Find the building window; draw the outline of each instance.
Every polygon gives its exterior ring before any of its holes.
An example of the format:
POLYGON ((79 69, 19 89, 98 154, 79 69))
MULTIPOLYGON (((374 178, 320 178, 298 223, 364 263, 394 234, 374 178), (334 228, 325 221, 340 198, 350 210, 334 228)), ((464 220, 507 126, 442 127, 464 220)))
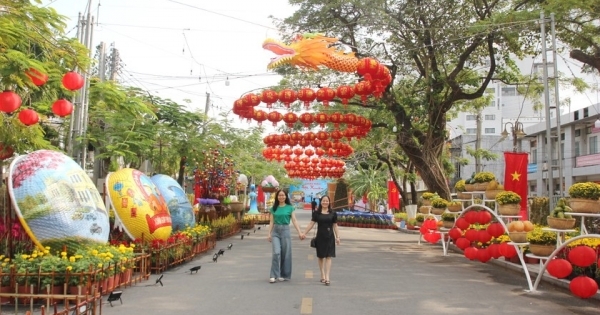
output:
POLYGON ((491 107, 496 107, 496 101, 494 100, 492 100, 490 106, 491 107))
POLYGON ((565 134, 563 133, 561 133, 560 140, 565 140, 565 134))
POLYGON ((471 121, 473 121, 477 119, 477 116, 475 115, 467 115, 466 118, 466 120, 471 121))
POLYGON ((502 96, 516 96, 516 88, 514 87, 503 87, 501 91, 502 91, 502 96))
POLYGON ((530 154, 531 164, 537 164, 537 149, 532 149, 530 154))
POLYGON ((597 136, 593 136, 589 138, 589 154, 594 154, 598 153, 598 147, 597 140, 597 136))
POLYGON ((584 118, 589 117, 589 111, 587 107, 583 109, 583 116, 584 118))
POLYGON ((575 132, 575 137, 580 137, 581 135, 581 129, 576 129, 575 132))
POLYGON ((491 114, 492 115, 485 115, 485 120, 495 120, 495 115, 491 114))
POLYGON ((574 153, 575 157, 581 156, 580 155, 580 142, 578 141, 577 140, 574 144, 574 153))
POLYGON ((485 128, 485 133, 488 134, 494 134, 495 132, 495 128, 485 128))
POLYGON ((475 134, 477 133, 477 129, 475 128, 467 128, 466 131, 467 134, 475 134))

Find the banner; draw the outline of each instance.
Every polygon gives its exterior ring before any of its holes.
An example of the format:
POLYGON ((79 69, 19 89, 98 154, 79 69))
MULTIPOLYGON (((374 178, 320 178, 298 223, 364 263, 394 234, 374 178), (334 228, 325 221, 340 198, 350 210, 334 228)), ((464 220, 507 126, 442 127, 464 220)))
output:
POLYGON ((399 210, 400 208, 400 201, 399 192, 394 182, 390 180, 389 182, 388 180, 388 207, 391 211, 391 209, 395 209, 399 210))
POLYGON ((505 160, 505 172, 504 187, 506 191, 513 191, 521 196, 521 206, 520 215, 523 220, 528 220, 527 206, 528 202, 527 198, 528 192, 527 171, 528 161, 528 153, 508 152, 504 152, 505 160))

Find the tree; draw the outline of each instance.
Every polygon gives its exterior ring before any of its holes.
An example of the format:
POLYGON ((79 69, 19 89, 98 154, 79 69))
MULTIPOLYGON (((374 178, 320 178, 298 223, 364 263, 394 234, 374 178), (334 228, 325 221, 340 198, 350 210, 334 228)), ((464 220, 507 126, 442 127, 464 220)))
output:
MULTIPOLYGON (((532 21, 510 24, 498 24, 496 15, 511 9, 512 1, 423 1, 419 0, 397 1, 332 1, 298 0, 291 3, 301 6, 292 16, 287 18, 279 25, 282 32, 287 34, 326 30, 327 36, 338 38, 359 56, 375 56, 390 69, 395 85, 388 87, 380 101, 389 115, 393 116, 398 129, 396 141, 410 160, 429 189, 438 193, 444 198, 451 197, 444 169, 442 155, 447 136, 446 125, 446 114, 457 102, 481 98, 492 78, 509 81, 517 72, 511 53, 521 57, 524 53, 518 43, 518 32, 532 21)), ((380 109, 370 102, 369 107, 380 109)))

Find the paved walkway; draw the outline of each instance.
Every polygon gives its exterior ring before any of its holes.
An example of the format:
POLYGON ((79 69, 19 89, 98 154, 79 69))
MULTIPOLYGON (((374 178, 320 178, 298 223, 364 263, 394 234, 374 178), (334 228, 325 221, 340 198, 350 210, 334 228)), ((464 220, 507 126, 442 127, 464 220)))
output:
MULTIPOLYGON (((466 259, 463 255, 449 251, 449 256, 442 256, 441 245, 417 244, 418 235, 389 230, 340 227, 342 243, 336 250, 338 257, 333 260, 330 287, 321 284, 314 249, 309 247, 309 240, 299 241, 294 231, 293 248, 293 277, 291 281, 268 284, 271 255, 270 243, 266 240, 267 232, 264 226, 259 230, 244 230, 245 235, 243 240, 238 236, 219 241, 215 250, 225 248, 225 254, 214 264, 210 252, 183 266, 164 272, 163 286, 153 284, 159 275, 152 275, 149 281, 125 289, 122 296, 123 304, 113 303, 114 307, 104 304, 102 314, 158 315, 173 314, 259 314, 263 315, 300 314, 464 314, 468 312, 480 314, 600 314, 600 301, 595 299, 583 300, 572 295, 568 290, 546 282, 542 282, 537 293, 526 292, 527 283, 522 272, 503 261, 484 264, 466 259), (198 274, 188 274, 188 268, 202 265, 198 274), (234 244, 231 250, 226 249, 229 243, 234 244)), ((310 219, 310 211, 297 211, 297 216, 304 229, 310 219)))

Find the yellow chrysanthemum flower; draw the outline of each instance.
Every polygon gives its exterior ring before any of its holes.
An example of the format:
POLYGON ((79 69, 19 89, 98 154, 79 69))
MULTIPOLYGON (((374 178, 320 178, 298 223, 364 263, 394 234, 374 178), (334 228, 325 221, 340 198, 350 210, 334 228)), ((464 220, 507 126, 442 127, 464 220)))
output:
POLYGON ((62 256, 66 256, 67 254, 67 252, 64 252, 64 251, 59 254, 62 256))
POLYGON ((68 271, 70 271, 74 268, 71 266, 67 266, 66 269, 68 271))

